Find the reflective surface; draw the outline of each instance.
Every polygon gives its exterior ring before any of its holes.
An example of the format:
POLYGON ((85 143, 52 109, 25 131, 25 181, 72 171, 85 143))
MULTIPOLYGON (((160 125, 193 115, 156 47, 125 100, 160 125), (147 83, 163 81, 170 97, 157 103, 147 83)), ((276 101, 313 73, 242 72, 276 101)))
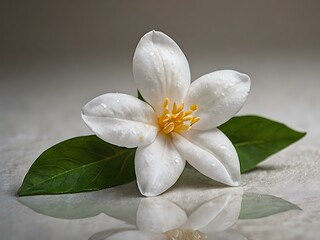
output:
MULTIPOLYGON (((247 239, 246 234, 233 227, 244 221, 264 218, 290 211, 294 214, 298 214, 303 210, 296 205, 281 198, 270 195, 245 192, 242 187, 232 188, 225 188, 212 185, 211 181, 197 173, 194 169, 188 168, 184 172, 182 177, 177 185, 177 189, 158 197, 145 198, 141 196, 134 182, 116 188, 94 192, 64 195, 34 196, 17 198, 19 202, 30 209, 30 214, 35 216, 41 214, 39 218, 51 217, 63 221, 67 220, 78 222, 84 219, 89 223, 96 224, 97 216, 110 217, 103 221, 99 219, 99 225, 105 222, 105 228, 93 234, 87 239, 91 240, 110 239, 121 239, 125 240, 136 239, 198 240, 207 239, 247 239), (207 189, 188 188, 188 192, 178 186, 185 183, 188 179, 195 183, 203 186, 207 189), (110 219, 121 221, 116 223, 110 219)), ((86 229, 79 229, 80 233, 86 229)))
MULTIPOLYGON (((194 190, 190 190, 188 198, 183 198, 184 195, 173 193, 169 196, 163 196, 148 198, 141 197, 134 184, 133 183, 110 190, 93 193, 84 193, 73 195, 51 196, 36 196, 19 198, 19 202, 36 212, 51 217, 63 219, 78 219, 94 217, 102 213, 108 216, 124 222, 129 225, 125 227, 120 224, 96 233, 89 238, 90 240, 109 239, 169 239, 173 240, 232 239, 247 239, 244 235, 232 228, 239 219, 255 219, 269 216, 291 210, 301 210, 299 207, 285 200, 269 195, 264 195, 253 193, 244 193, 242 188, 225 188, 215 189, 208 191, 203 195, 198 191, 194 190), (118 198, 120 193, 125 193, 122 198, 118 198)), ((195 173, 191 170, 186 170, 184 174, 195 173)))
MULTIPOLYGON (((147 224, 152 222, 137 218, 137 212, 145 204, 138 191, 135 183, 124 186, 98 192, 53 196, 40 196, 17 198, 16 193, 29 167, 42 151, 60 141, 78 135, 91 134, 83 123, 79 114, 81 106, 94 96, 107 91, 122 91, 135 93, 130 81, 119 81, 123 79, 130 79, 130 65, 124 73, 121 66, 108 67, 96 65, 95 82, 85 82, 91 78, 89 73, 83 72, 83 76, 64 70, 58 74, 55 70, 47 69, 45 74, 36 71, 23 75, 15 76, 6 94, 0 96, 5 105, 1 105, 1 112, 6 112, 1 117, 0 128, 1 132, 0 206, 0 239, 8 240, 41 239, 51 240, 62 239, 66 240, 111 239, 119 236, 123 239, 132 237, 136 234, 155 239, 155 234, 160 238, 197 236, 211 238, 213 233, 204 226, 208 223, 211 227, 210 221, 222 221, 214 226, 220 231, 213 234, 216 240, 220 235, 222 239, 297 239, 316 240, 320 234, 320 159, 319 140, 316 136, 319 130, 317 121, 318 108, 312 105, 320 101, 317 91, 320 87, 319 82, 314 82, 313 87, 306 88, 308 83, 299 82, 294 72, 285 78, 285 83, 276 85, 276 80, 271 83, 278 87, 271 90, 276 92, 275 96, 270 97, 270 91, 263 82, 256 81, 253 86, 252 93, 242 113, 256 113, 282 121, 299 130, 308 130, 308 136, 288 149, 273 156, 252 172, 242 175, 242 206, 240 210, 240 220, 236 221, 235 216, 217 214, 218 220, 214 220, 213 212, 223 209, 223 201, 230 205, 225 198, 228 194, 218 197, 219 193, 225 190, 221 185, 217 186, 204 177, 192 171, 184 175, 174 187, 159 198, 170 202, 181 215, 187 217, 177 223, 168 217, 172 221, 164 221, 172 226, 165 228, 162 233, 149 232, 147 224), (207 215, 201 216, 196 229, 192 229, 194 226, 191 217, 200 214, 197 210, 206 209, 211 200, 217 200, 219 208, 204 211, 207 215), (21 86, 13 84, 27 78, 39 79, 32 85, 21 86), (287 87, 306 90, 304 97, 288 92, 287 87), (54 78, 56 83, 40 83, 43 78, 54 78), (284 211, 292 208, 287 202, 292 203, 303 210, 284 211), (267 203, 255 200, 261 199, 255 194, 266 195, 267 203), (230 222, 226 227, 221 219, 223 215, 228 217, 230 222), (118 81, 104 82, 105 76, 114 77, 118 81), (272 195, 286 201, 275 201, 272 195), (72 80, 68 82, 68 76, 72 76, 72 80), (293 109, 299 109, 300 113, 296 113, 293 109), (182 227, 188 223, 190 228, 182 227), (255 213, 255 219, 249 216, 255 213), (285 212, 278 213, 279 208, 285 212), (17 93, 9 95, 10 91, 17 93)), ((317 70, 314 62, 309 64, 310 75, 314 75, 317 70)), ((268 81, 268 73, 259 71, 255 74, 268 81)), ((280 75, 286 77, 285 70, 276 72, 280 75)), ((258 65, 251 61, 253 71, 258 65)), ((198 67, 199 73, 204 72, 203 67, 198 67)), ((230 197, 230 201, 237 201, 238 198, 230 197)), ((231 209, 236 208, 237 204, 232 204, 231 209)), ((273 64, 270 58, 269 65, 273 64)))

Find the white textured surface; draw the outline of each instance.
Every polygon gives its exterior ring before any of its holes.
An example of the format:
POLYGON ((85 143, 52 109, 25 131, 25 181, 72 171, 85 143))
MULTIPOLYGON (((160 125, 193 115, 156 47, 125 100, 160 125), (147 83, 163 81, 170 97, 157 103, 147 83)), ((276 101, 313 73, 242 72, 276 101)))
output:
MULTIPOLYGON (((19 199, 15 195, 28 169, 39 154, 47 148, 60 141, 74 136, 90 134, 80 116, 80 109, 90 98, 108 91, 123 91, 129 93, 136 93, 130 78, 130 66, 114 66, 104 63, 109 68, 87 66, 87 71, 74 71, 73 66, 48 69, 44 72, 38 72, 39 68, 45 69, 44 65, 19 74, 4 74, 5 82, 1 89, 1 121, 0 126, 1 140, 0 211, 0 224, 1 240, 36 239, 87 239, 95 233, 114 227, 128 226, 123 222, 103 214, 93 217, 75 220, 63 220, 39 214, 19 203, 19 199), (22 84, 29 79, 36 79, 28 84, 22 84), (43 79, 48 79, 44 84, 43 79)), ((320 222, 320 155, 317 122, 319 111, 315 106, 320 102, 320 96, 316 93, 320 86, 317 77, 320 73, 314 61, 304 66, 304 71, 287 72, 286 65, 290 60, 283 62, 283 69, 275 65, 272 58, 266 65, 273 69, 273 77, 269 76, 270 70, 258 70, 256 62, 248 62, 248 73, 252 70, 253 87, 247 103, 241 114, 254 113, 266 116, 286 123, 295 129, 308 131, 308 135, 301 141, 282 152, 273 156, 256 170, 242 176, 242 186, 245 191, 274 195, 298 205, 303 211, 295 210, 256 220, 239 220, 234 226, 241 234, 249 239, 317 239, 320 234, 319 226, 320 222), (301 79, 302 74, 306 80, 301 79), (276 82, 282 80, 281 84, 276 82)), ((205 196, 215 190, 203 180, 195 178, 180 180, 176 186, 163 196, 182 201, 198 201, 194 196, 205 196)), ((109 190, 86 195, 98 201, 108 195, 109 190)), ((129 194, 113 188, 117 199, 127 198, 129 194)), ((208 60, 204 62, 198 62, 196 71, 201 73, 208 60)), ((73 195, 69 198, 81 201, 81 196, 73 195)), ((291 60, 295 63, 293 67, 299 67, 298 60, 291 60)))

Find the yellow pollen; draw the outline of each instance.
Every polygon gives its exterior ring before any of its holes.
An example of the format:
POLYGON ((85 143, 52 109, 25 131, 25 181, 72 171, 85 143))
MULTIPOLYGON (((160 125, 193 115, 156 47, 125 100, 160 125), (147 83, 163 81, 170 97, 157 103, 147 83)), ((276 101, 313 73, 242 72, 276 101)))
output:
POLYGON ((209 238, 204 234, 197 230, 187 229, 174 229, 166 232, 164 234, 168 239, 173 240, 206 240, 209 238))
POLYGON ((189 110, 183 111, 184 107, 184 103, 183 102, 179 105, 177 105, 175 101, 172 106, 172 110, 170 113, 169 106, 169 98, 166 98, 163 105, 163 111, 162 115, 158 118, 158 123, 162 131, 166 134, 168 134, 172 132, 177 132, 179 133, 190 130, 193 124, 197 123, 200 119, 199 117, 196 117, 191 114, 198 109, 198 105, 191 105, 189 110))

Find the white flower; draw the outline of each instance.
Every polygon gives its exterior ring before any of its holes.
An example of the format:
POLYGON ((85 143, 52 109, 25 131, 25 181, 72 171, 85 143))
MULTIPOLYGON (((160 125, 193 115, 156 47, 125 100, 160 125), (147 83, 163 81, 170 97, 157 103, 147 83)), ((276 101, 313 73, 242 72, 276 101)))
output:
POLYGON ((195 168, 203 174, 216 181, 232 186, 237 186, 240 182, 240 167, 236 150, 228 138, 216 127, 227 121, 238 112, 246 100, 250 87, 250 79, 247 75, 231 70, 216 71, 202 76, 190 84, 190 71, 187 59, 177 44, 165 34, 155 31, 151 31, 142 37, 136 49, 133 60, 133 72, 135 81, 141 94, 147 103, 129 95, 114 93, 108 93, 97 97, 85 105, 82 110, 83 119, 90 129, 99 137, 109 143, 130 148, 137 147, 135 158, 135 168, 138 186, 142 194, 146 196, 155 196, 161 194, 173 185, 181 174, 187 161, 195 168))

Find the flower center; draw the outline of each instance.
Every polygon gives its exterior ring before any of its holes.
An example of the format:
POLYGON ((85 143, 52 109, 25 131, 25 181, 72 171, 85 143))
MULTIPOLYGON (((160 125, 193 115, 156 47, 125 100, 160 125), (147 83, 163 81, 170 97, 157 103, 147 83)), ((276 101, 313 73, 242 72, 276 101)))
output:
POLYGON ((196 230, 188 229, 174 229, 163 233, 171 240, 206 240, 207 238, 207 236, 200 232, 196 230))
POLYGON ((177 132, 179 133, 190 130, 193 124, 194 124, 200 120, 200 118, 198 117, 193 116, 192 113, 198 109, 197 105, 191 105, 189 110, 183 112, 184 104, 183 102, 179 105, 176 104, 176 102, 173 103, 172 111, 170 113, 169 106, 169 98, 166 98, 164 102, 163 107, 164 109, 162 114, 158 119, 158 123, 160 127, 165 134, 168 134, 172 132, 177 132))

